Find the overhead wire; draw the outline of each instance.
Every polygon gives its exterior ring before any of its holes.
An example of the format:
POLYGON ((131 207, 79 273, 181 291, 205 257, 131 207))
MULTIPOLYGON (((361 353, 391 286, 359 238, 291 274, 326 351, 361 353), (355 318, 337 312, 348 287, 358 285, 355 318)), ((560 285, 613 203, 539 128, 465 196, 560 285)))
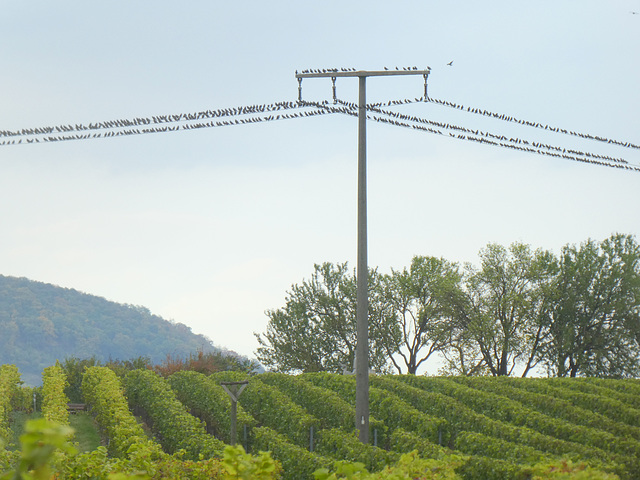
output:
MULTIPOLYGON (((445 131, 449 131, 447 136, 460 140, 466 140, 489 145, 570 160, 636 171, 640 172, 640 167, 629 165, 628 161, 622 158, 618 158, 550 145, 545 143, 504 136, 467 128, 448 123, 434 121, 424 118, 402 114, 396 112, 380 109, 375 105, 397 105, 410 103, 421 100, 402 99, 366 105, 366 110, 375 114, 367 117, 372 120, 390 125, 403 127, 434 134, 445 136, 445 131)), ((342 107, 334 107, 324 103, 307 102, 307 104, 333 111, 335 113, 345 113, 356 116, 359 105, 334 98, 335 103, 342 107)))
MULTIPOLYGON (((334 91, 333 106, 326 100, 318 102, 306 101, 284 101, 267 104, 243 106, 195 112, 122 119, 84 124, 68 124, 16 130, 0 130, 0 146, 115 137, 247 124, 287 119, 300 118, 336 113, 357 116, 358 105, 337 98, 334 91), (298 109, 308 109, 300 112, 286 113, 280 112, 298 109)), ((639 167, 632 165, 624 159, 502 135, 393 111, 382 108, 417 103, 430 102, 469 113, 480 114, 496 119, 557 133, 575 136, 627 148, 638 149, 638 145, 604 137, 580 133, 525 120, 506 115, 461 105, 453 102, 425 97, 390 100, 367 104, 368 118, 381 123, 409 128, 419 131, 506 148, 601 165, 640 171, 639 167)))
POLYGON ((306 108, 298 102, 285 101, 270 104, 246 106, 184 114, 163 115, 130 119, 124 119, 85 124, 61 125, 11 131, 0 131, 0 137, 6 136, 9 140, 0 140, 0 146, 51 142, 71 140, 81 140, 99 138, 107 138, 132 135, 208 128, 264 122, 323 115, 332 113, 322 109, 292 113, 277 113, 283 111, 306 108), (256 113, 264 114, 245 118, 232 118, 256 113), (206 120, 218 118, 225 120, 206 120))
POLYGON ((121 119, 85 124, 63 124, 59 125, 15 130, 0 130, 0 137, 15 137, 33 135, 42 135, 56 133, 62 133, 100 130, 105 129, 134 127, 150 125, 156 125, 237 116, 242 115, 255 114, 300 108, 300 103, 293 101, 282 101, 268 104, 244 106, 194 112, 144 117, 138 117, 131 119, 121 119))
POLYGON ((539 122, 531 121, 520 119, 510 115, 493 112, 488 110, 474 107, 466 107, 463 105, 435 98, 427 97, 425 101, 456 109, 469 113, 477 114, 508 122, 516 123, 530 127, 537 128, 556 133, 560 133, 609 144, 613 144, 622 147, 636 149, 640 149, 640 145, 631 142, 612 139, 606 137, 573 131, 568 129, 552 126, 539 122))

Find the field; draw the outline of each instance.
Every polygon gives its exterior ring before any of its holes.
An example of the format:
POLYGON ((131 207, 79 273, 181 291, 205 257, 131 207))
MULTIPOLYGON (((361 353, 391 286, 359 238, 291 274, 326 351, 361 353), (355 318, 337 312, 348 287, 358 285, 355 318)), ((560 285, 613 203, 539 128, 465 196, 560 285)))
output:
MULTIPOLYGON (((416 450, 420 457, 454 469, 458 477, 431 476, 419 478, 532 478, 532 472, 548 469, 549 476, 538 478, 574 478, 640 478, 640 381, 586 378, 574 379, 534 378, 530 379, 473 377, 372 376, 370 380, 371 445, 362 445, 354 434, 355 377, 321 373, 295 376, 273 373, 250 376, 236 372, 221 372, 208 376, 192 371, 177 372, 165 379, 150 370, 134 370, 121 377, 105 367, 91 367, 85 372, 82 384, 83 396, 107 446, 95 448, 92 462, 124 471, 146 470, 155 478, 167 478, 158 473, 159 469, 195 470, 183 477, 174 472, 174 478, 196 478, 196 469, 209 469, 207 478, 223 478, 216 463, 230 440, 230 400, 219 382, 248 380, 249 384, 239 397, 237 439, 249 452, 268 451, 281 463, 283 479, 313 478, 313 471, 322 468, 333 469, 336 459, 363 463, 371 473, 397 463, 403 454, 416 450), (563 468, 574 473, 553 477, 563 468)), ((16 412, 29 404, 17 381, 17 371, 5 365, 0 370, 0 436, 12 439, 16 412)), ((43 376, 42 415, 61 424, 69 424, 64 388, 66 379, 60 367, 49 367, 43 376)), ((67 460, 67 473, 80 460, 67 460)))

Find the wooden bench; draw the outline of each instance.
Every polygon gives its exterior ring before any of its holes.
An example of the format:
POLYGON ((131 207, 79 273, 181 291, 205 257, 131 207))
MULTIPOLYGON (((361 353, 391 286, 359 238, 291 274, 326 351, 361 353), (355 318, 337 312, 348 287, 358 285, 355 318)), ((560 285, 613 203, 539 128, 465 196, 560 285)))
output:
POLYGON ((86 404, 71 403, 67 403, 67 408, 70 414, 74 414, 81 411, 87 411, 86 404))

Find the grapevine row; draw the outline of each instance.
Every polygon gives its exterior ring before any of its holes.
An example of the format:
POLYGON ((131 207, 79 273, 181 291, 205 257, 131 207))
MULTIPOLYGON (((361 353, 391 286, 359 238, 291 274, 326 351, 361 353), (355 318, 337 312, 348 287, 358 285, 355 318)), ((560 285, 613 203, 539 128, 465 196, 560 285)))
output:
POLYGON ((81 387, 83 396, 102 431, 109 440, 109 454, 121 458, 125 458, 133 446, 138 449, 146 447, 151 455, 157 457, 160 451, 160 446, 148 438, 142 427, 137 421, 129 409, 120 380, 112 370, 106 367, 95 366, 87 369, 84 374, 81 387))
POLYGON ((43 417, 49 421, 64 425, 69 425, 69 414, 67 406, 69 400, 64 392, 65 388, 68 384, 66 376, 60 364, 56 364, 45 368, 42 374, 43 383, 42 392, 43 397, 42 408, 43 417))
POLYGON ((201 456, 208 458, 221 456, 224 448, 223 442, 207 434, 205 428, 201 422, 186 411, 185 407, 176 397, 166 380, 150 370, 134 370, 127 373, 124 379, 125 391, 131 406, 140 410, 144 415, 165 450, 169 453, 174 453, 180 450, 185 450, 187 457, 196 460, 201 456))

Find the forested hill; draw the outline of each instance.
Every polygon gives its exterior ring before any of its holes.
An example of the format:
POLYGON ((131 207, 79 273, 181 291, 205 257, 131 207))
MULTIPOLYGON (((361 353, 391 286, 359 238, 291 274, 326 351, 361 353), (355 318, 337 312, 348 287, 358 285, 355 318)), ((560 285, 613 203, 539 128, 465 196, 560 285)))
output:
POLYGON ((20 278, 0 276, 0 364, 17 364, 25 384, 40 385, 42 369, 71 356, 82 358, 96 356, 99 360, 117 359, 124 360, 146 355, 154 362, 164 361, 168 353, 174 356, 187 355, 201 349, 205 352, 218 351, 205 336, 195 334, 184 324, 170 322, 150 313, 146 308, 115 303, 99 297, 82 293, 78 291, 20 278))

